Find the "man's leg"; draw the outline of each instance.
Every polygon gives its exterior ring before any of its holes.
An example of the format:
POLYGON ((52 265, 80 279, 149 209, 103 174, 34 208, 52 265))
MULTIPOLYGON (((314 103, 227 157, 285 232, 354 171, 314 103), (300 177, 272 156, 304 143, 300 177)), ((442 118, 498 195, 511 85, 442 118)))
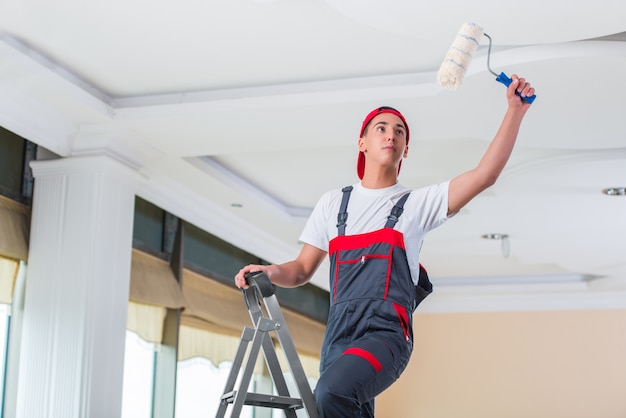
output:
POLYGON ((393 383, 407 364, 410 356, 410 348, 400 352, 392 353, 393 343, 389 344, 381 338, 374 338, 370 336, 357 341, 343 352, 341 356, 325 369, 316 385, 315 394, 320 418, 338 417, 347 418, 374 417, 373 402, 374 398, 393 383))

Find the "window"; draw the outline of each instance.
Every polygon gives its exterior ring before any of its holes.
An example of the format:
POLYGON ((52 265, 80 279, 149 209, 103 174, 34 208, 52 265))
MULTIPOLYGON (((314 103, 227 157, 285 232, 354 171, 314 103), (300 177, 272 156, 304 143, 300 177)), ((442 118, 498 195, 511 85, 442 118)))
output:
POLYGON ((152 387, 154 364, 155 345, 147 342, 134 333, 127 330, 126 340, 122 405, 122 418, 152 418, 152 387))
MULTIPOLYGON (((225 384, 230 372, 232 363, 227 361, 221 363, 217 366, 207 359, 198 357, 178 362, 176 404, 176 418, 196 418, 215 417, 220 404, 220 397, 224 390, 225 384)), ((241 418, 254 418, 252 407, 246 406, 242 409, 241 418)), ((254 385, 254 376, 251 384, 254 385)))
MULTIPOLYGON (((201 357, 195 357, 191 359, 178 362, 176 389, 176 403, 175 418, 202 418, 215 416, 219 407, 221 394, 223 393, 232 364, 229 360, 216 365, 209 360, 201 357)), ((157 345, 146 342, 133 332, 127 331, 124 377, 122 418, 152 418, 152 397, 154 358, 157 345)), ((284 417, 283 411, 261 407, 244 406, 240 418, 279 418, 284 417)), ((248 391, 260 393, 272 393, 272 382, 268 375, 254 374, 248 391)), ((297 394, 296 386, 290 373, 285 373, 285 378, 291 394, 297 394)), ((296 412, 299 417, 308 417, 307 412, 303 409, 296 412)), ((315 385, 316 379, 308 378, 312 389, 315 385)), ((229 416, 230 410, 225 415, 229 416)))
POLYGON ((0 394, 2 394, 0 400, 1 406, 0 411, 4 410, 4 399, 6 376, 6 363, 8 344, 8 335, 10 320, 10 306, 5 304, 0 304, 0 378, 0 394))
MULTIPOLYGON (((217 366, 207 359, 196 357, 178 363, 176 403, 176 418, 189 418, 215 416, 219 405, 220 396, 224 389, 232 363, 224 362, 217 366)), ((133 332, 128 331, 126 341, 122 410, 122 418, 152 418, 152 393, 154 372, 154 357, 157 345, 146 342, 133 332)), ((241 418, 253 418, 252 407, 247 406, 242 410, 241 418)))

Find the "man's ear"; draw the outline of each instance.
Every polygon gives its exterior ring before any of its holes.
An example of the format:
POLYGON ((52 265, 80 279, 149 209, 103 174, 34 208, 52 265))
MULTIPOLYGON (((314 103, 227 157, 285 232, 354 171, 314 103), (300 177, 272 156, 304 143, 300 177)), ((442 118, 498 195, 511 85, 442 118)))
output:
POLYGON ((364 152, 366 151, 366 148, 363 137, 360 137, 358 141, 358 145, 359 151, 364 152))
POLYGON ((406 145, 403 155, 403 156, 405 159, 408 155, 409 146, 407 145, 406 145))

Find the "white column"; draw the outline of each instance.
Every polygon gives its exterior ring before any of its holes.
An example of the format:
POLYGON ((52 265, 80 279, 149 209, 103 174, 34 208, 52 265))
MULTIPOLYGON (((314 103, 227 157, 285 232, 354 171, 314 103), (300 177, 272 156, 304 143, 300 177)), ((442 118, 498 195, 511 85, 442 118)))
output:
POLYGON ((25 418, 119 417, 121 413, 125 335, 129 289, 135 190, 140 175, 110 156, 101 155, 32 162, 35 179, 29 257, 25 297, 16 415, 25 418))

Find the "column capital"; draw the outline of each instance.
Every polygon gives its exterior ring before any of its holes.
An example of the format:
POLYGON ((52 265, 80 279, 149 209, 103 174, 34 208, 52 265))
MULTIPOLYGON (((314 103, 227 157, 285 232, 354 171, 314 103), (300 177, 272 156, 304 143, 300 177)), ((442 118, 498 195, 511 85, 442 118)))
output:
POLYGON ((47 160, 37 160, 29 162, 35 178, 50 176, 60 175, 94 173, 100 173, 109 175, 125 182, 137 183, 145 180, 146 177, 133 168, 128 166, 125 161, 120 161, 114 155, 106 154, 101 154, 87 155, 47 160))
POLYGON ((78 129, 72 137, 71 156, 104 155, 108 155, 135 170, 141 168, 145 163, 154 159, 162 157, 163 153, 145 142, 135 133, 129 129, 115 123, 107 122, 108 123, 88 124, 80 125, 78 129))

